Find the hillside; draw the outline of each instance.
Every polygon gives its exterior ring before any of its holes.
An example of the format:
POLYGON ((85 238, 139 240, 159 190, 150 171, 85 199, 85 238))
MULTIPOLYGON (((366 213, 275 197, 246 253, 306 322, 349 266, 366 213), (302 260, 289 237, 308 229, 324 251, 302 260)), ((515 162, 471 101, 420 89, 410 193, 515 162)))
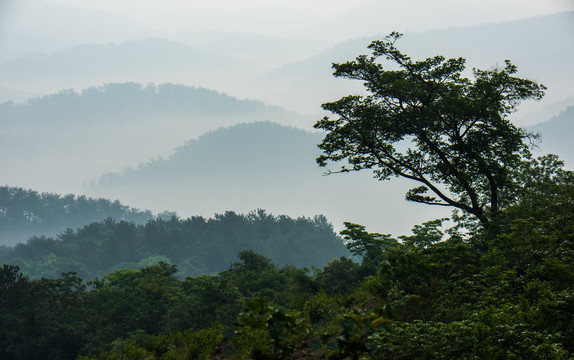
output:
POLYGON ((176 146, 205 132, 221 126, 272 119, 289 125, 301 125, 309 120, 276 107, 268 106, 258 101, 240 99, 208 89, 171 84, 112 83, 101 87, 91 87, 80 92, 68 90, 30 100, 22 104, 4 103, 0 105, 0 150, 3 154, 0 164, 3 171, 0 175, 0 183, 52 192, 80 192, 82 184, 111 171, 118 171, 127 166, 143 162, 158 156, 169 156, 176 146))
POLYGON ((85 189, 86 193, 100 197, 116 198, 139 207, 155 211, 172 210, 183 216, 201 215, 206 216, 231 210, 245 213, 255 208, 262 208, 272 212, 296 217, 323 214, 339 230, 345 220, 369 225, 384 233, 404 234, 409 232, 415 220, 419 222, 450 214, 448 209, 431 209, 404 201, 404 195, 409 184, 398 179, 383 184, 373 180, 369 173, 336 174, 325 176, 327 169, 319 167, 314 160, 320 152, 316 145, 322 141, 322 133, 312 132, 268 122, 258 122, 217 129, 184 143, 171 156, 142 163, 119 172, 109 173, 85 189))
POLYGON ((53 92, 62 89, 74 88, 79 89, 111 82, 124 82, 135 81, 145 83, 154 82, 159 83, 170 82, 221 89, 228 89, 229 84, 243 79, 250 73, 249 66, 228 56, 216 55, 179 43, 159 38, 147 38, 117 43, 95 44, 80 44, 58 52, 39 54, 29 54, 0 64, 0 80, 4 86, 38 92, 53 92))
POLYGON ((219 274, 183 276, 201 270, 188 265, 198 260, 229 261, 228 253, 235 244, 276 247, 274 255, 323 256, 340 242, 323 219, 294 219, 270 216, 260 211, 241 216, 230 212, 208 220, 202 218, 154 220, 141 227, 125 222, 95 223, 55 239, 39 239, 0 254, 21 257, 0 268, 0 341, 1 359, 105 360, 138 358, 241 359, 499 359, 568 360, 574 352, 573 303, 574 270, 572 264, 574 213, 572 173, 540 166, 532 175, 530 185, 515 193, 517 203, 503 210, 504 218, 495 237, 481 231, 441 233, 435 221, 417 225, 410 236, 397 238, 369 232, 359 225, 349 225, 345 234, 348 247, 360 263, 345 257, 334 259, 322 268, 308 269, 276 265, 272 260, 253 251, 243 250, 219 274), (92 282, 80 277, 93 276, 86 264, 113 270, 92 282), (71 270, 56 278, 31 279, 24 273, 51 274, 62 269, 71 270), (88 254, 80 258, 67 255, 81 250, 88 254), (183 267, 166 262, 183 258, 183 267), (160 255, 162 249, 172 249, 170 254, 160 255), (125 269, 135 264, 138 269, 125 269))
POLYGON ((27 242, 8 248, 0 248, 0 263, 17 265, 27 274, 35 278, 43 277, 56 278, 63 272, 74 271, 82 278, 93 279, 119 269, 138 269, 162 261, 179 266, 182 277, 216 273, 225 270, 234 262, 239 251, 251 250, 269 257, 277 264, 301 267, 322 266, 337 257, 348 255, 341 238, 334 233, 331 225, 321 216, 310 218, 292 218, 267 214, 264 210, 258 210, 244 215, 228 212, 209 218, 198 216, 182 219, 175 217, 168 219, 155 218, 141 224, 109 218, 103 221, 93 222, 75 230, 69 230, 55 237, 33 237, 27 242))
POLYGON ((123 205, 118 201, 112 201, 104 199, 87 198, 86 196, 76 196, 71 194, 63 195, 51 193, 44 193, 15 187, 1 186, 0 191, 0 245, 14 245, 18 243, 25 243, 30 237, 43 235, 52 236, 63 232, 67 229, 76 229, 90 223, 110 218, 138 223, 144 223, 153 217, 150 211, 143 211, 123 205))
POLYGON ((278 107, 270 107, 259 101, 236 98, 221 92, 200 87, 192 87, 170 83, 143 85, 139 83, 128 82, 126 83, 111 83, 101 86, 93 86, 78 92, 71 89, 48 95, 31 98, 23 103, 6 102, 0 105, 0 122, 4 125, 33 126, 48 122, 54 124, 66 123, 67 126, 88 126, 92 121, 136 124, 148 117, 165 118, 176 116, 212 115, 216 116, 246 114, 252 115, 257 113, 281 111, 278 107))

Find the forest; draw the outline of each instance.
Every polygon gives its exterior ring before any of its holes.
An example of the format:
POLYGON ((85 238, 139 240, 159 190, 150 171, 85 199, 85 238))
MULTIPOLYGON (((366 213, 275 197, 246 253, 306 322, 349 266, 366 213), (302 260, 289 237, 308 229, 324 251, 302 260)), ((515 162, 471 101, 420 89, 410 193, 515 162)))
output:
POLYGON ((23 243, 32 236, 54 236, 68 229, 75 229, 95 221, 102 221, 109 218, 137 223, 144 223, 153 217, 150 211, 143 211, 123 205, 118 201, 112 201, 101 198, 89 198, 85 196, 63 195, 52 193, 43 193, 18 187, 0 186, 0 245, 15 245, 19 243, 23 243))
POLYGON ((572 290, 574 281, 574 184, 573 173, 561 169, 554 156, 531 162, 529 184, 516 193, 518 202, 502 211, 500 229, 495 237, 481 231, 461 232, 451 229, 445 241, 440 219, 415 226, 412 235, 395 239, 387 235, 367 232, 364 226, 348 223, 342 233, 349 251, 359 258, 358 262, 344 256, 334 259, 322 268, 305 268, 288 265, 278 266, 268 258, 251 250, 238 251, 238 260, 218 274, 178 277, 178 266, 162 261, 140 269, 119 269, 87 282, 72 271, 57 277, 32 279, 14 265, 4 265, 0 274, 0 358, 5 359, 217 359, 227 358, 284 359, 569 359, 574 351, 574 294, 572 290))
POLYGON ((81 360, 160 359, 572 359, 574 351, 574 175, 556 155, 531 156, 530 148, 536 137, 507 120, 520 101, 541 99, 547 87, 515 75, 518 68, 509 61, 502 67, 473 71, 474 80, 462 76, 466 68, 464 58, 445 59, 442 55, 415 61, 395 47, 402 34, 393 33, 369 46, 371 54, 333 65, 335 77, 362 81, 368 91, 322 105, 330 113, 314 125, 323 132, 317 164, 345 177, 358 172, 371 173, 376 182, 406 177, 415 186, 405 192, 405 199, 420 206, 453 208, 452 218, 431 219, 413 226, 412 234, 400 236, 371 232, 361 224, 346 222, 338 237, 325 217, 297 218, 271 215, 260 209, 243 216, 232 211, 210 218, 154 217, 143 223, 110 218, 65 231, 54 237, 35 236, 26 243, 0 249, 0 359, 76 359, 81 360), (392 71, 382 67, 380 57, 393 63, 392 71))
POLYGON ((302 267, 323 266, 334 258, 348 255, 342 240, 334 233, 332 225, 322 216, 295 219, 285 216, 273 216, 260 209, 244 215, 229 211, 208 219, 198 216, 182 219, 164 213, 141 224, 109 217, 102 221, 90 223, 75 230, 69 228, 55 237, 33 236, 25 243, 20 243, 12 247, 0 247, 0 262, 18 265, 21 270, 32 278, 48 277, 54 278, 65 272, 73 271, 79 276, 87 280, 93 280, 117 269, 132 268, 136 269, 162 261, 178 265, 181 277, 216 273, 225 269, 234 262, 239 251, 250 249, 271 258, 276 264, 302 267))

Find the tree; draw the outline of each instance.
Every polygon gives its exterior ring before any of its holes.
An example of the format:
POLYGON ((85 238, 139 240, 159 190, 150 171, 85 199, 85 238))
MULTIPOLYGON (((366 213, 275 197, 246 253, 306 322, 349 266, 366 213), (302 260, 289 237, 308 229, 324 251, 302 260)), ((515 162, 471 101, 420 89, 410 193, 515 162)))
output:
POLYGON ((368 233, 365 226, 351 223, 349 222, 344 222, 346 229, 340 232, 345 241, 345 245, 353 255, 362 257, 363 264, 370 264, 376 266, 381 259, 386 248, 398 244, 398 241, 392 238, 390 234, 368 233))
POLYGON ((515 126, 508 120, 508 116, 521 100, 539 99, 543 96, 545 87, 532 81, 513 76, 518 68, 506 59, 505 67, 488 70, 474 69, 474 80, 463 77, 465 58, 446 59, 442 55, 419 61, 413 60, 395 47, 395 42, 403 35, 393 32, 383 40, 371 42, 372 56, 362 55, 353 61, 333 65, 335 77, 363 80, 368 94, 346 96, 337 101, 322 104, 323 108, 337 115, 335 119, 326 117, 316 123, 314 127, 328 132, 319 147, 324 151, 316 160, 323 167, 330 161, 347 160, 348 164, 333 172, 344 172, 370 169, 379 181, 395 177, 402 177, 416 181, 420 185, 409 190, 406 195, 407 200, 430 205, 454 207, 474 216, 487 228, 500 212, 503 198, 513 186, 511 170, 529 156, 528 141, 532 136, 515 126), (380 56, 395 64, 397 70, 387 70, 379 60, 380 56))

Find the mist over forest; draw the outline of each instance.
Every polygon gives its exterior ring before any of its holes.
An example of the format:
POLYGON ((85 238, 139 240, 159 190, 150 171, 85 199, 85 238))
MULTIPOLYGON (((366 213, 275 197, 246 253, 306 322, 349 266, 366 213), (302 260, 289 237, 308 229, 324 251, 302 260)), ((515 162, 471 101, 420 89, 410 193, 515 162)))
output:
POLYGON ((574 353, 574 233, 574 144, 570 138, 574 128, 574 5, 561 1, 457 0, 391 2, 376 0, 249 3, 215 0, 209 3, 112 0, 8 0, 0 4, 0 308, 0 359, 108 360, 113 359, 460 359, 571 359, 574 353))
MULTIPOLYGON (((328 47, 305 59, 281 65, 274 70, 256 65, 254 74, 242 66, 251 63, 244 51, 239 53, 237 63, 227 59, 240 44, 262 51, 269 42, 269 37, 238 35, 229 38, 224 34, 182 34, 177 40, 164 40, 158 37, 119 43, 78 45, 40 56, 12 59, 0 65, 4 88, 17 80, 19 91, 49 92, 25 101, 6 101, 1 104, 3 167, 4 184, 49 192, 82 194, 119 200, 127 204, 156 212, 175 211, 184 216, 200 215, 208 216, 229 210, 245 212, 258 208, 292 216, 326 214, 338 229, 348 220, 364 223, 391 234, 408 233, 413 221, 400 220, 411 213, 419 222, 433 216, 448 216, 448 211, 431 215, 436 211, 406 204, 402 199, 401 182, 391 182, 381 186, 364 175, 319 177, 325 171, 319 169, 313 178, 303 175, 314 170, 302 170, 299 166, 311 166, 317 154, 308 135, 299 140, 309 152, 306 156, 276 151, 276 161, 267 158, 261 168, 284 161, 292 155, 300 165, 293 164, 297 171, 281 166, 265 175, 268 188, 300 173, 298 189, 287 197, 285 191, 261 191, 245 182, 243 191, 228 177, 215 176, 203 191, 192 185, 171 191, 157 183, 154 192, 124 181, 123 193, 117 189, 91 186, 106 174, 127 172, 159 159, 166 159, 176 155, 177 149, 213 131, 241 123, 272 122, 317 133, 311 126, 322 117, 320 104, 343 95, 362 91, 360 82, 343 81, 332 76, 331 62, 351 59, 365 49, 372 37, 350 39, 328 47), (320 181, 323 186, 341 186, 356 189, 355 196, 338 201, 321 198, 315 188, 320 181), (226 82, 223 91, 213 83, 203 83, 203 77, 226 82), (202 72, 200 77, 185 78, 183 68, 202 72), (206 190, 220 181, 223 196, 215 196, 217 190, 206 190), (236 192, 253 195, 251 199, 238 200, 236 192), (299 198, 308 199, 301 211, 295 204, 299 198), (247 78, 242 80, 226 75, 229 70, 247 78), (237 42, 231 49, 222 45, 232 38, 237 42), (373 193, 382 194, 385 202, 378 201, 373 193), (394 203, 393 210, 384 204, 394 203)), ((500 23, 476 25, 458 29, 440 29, 408 34, 402 41, 411 54, 422 57, 432 53, 468 57, 468 68, 496 66, 508 58, 515 62, 523 76, 540 81, 549 88, 542 102, 525 102, 512 116, 518 124, 531 127, 538 123, 555 123, 554 118, 574 104, 568 80, 570 67, 562 64, 573 57, 574 51, 570 37, 573 12, 568 12, 500 23), (533 52, 529 41, 537 43, 542 50, 533 52), (543 53, 545 66, 537 66, 543 53), (488 46, 489 52, 479 50, 488 46)), ((563 121, 552 133, 542 134, 539 153, 544 154, 547 145, 566 160, 566 167, 571 166, 568 157, 572 152, 569 142, 561 139, 569 124, 563 121)), ((223 138, 220 145, 211 145, 210 151, 219 146, 222 153, 237 153, 238 149, 227 145, 223 138)), ((232 163, 246 162, 244 168, 262 159, 244 157, 232 163)), ((199 182, 201 170, 187 167, 199 182)), ((212 152, 193 156, 209 158, 212 152)), ((301 49, 310 49, 306 42, 301 49)), ((186 167, 177 171, 186 174, 186 167)), ((253 147, 250 157, 258 150, 253 147)))

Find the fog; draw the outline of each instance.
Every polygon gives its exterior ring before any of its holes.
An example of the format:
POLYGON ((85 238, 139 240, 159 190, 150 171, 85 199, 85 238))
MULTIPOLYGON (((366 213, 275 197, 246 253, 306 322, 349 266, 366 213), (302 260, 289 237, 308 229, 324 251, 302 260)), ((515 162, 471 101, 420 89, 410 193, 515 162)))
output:
MULTIPOLYGON (((367 225, 369 231, 401 235, 419 222, 449 215, 449 211, 404 202, 407 182, 378 182, 366 174, 342 174, 325 177, 313 161, 318 154, 312 142, 322 139, 311 127, 323 115, 320 104, 363 89, 360 83, 332 78, 331 63, 349 60, 367 51, 367 44, 395 30, 406 34, 398 45, 414 57, 421 58, 442 54, 449 57, 467 56, 469 67, 490 68, 510 59, 519 67, 519 76, 539 81, 549 88, 543 101, 523 104, 512 118, 523 127, 548 122, 574 105, 573 75, 574 43, 574 5, 571 1, 499 0, 384 1, 380 0, 341 1, 217 0, 206 1, 114 0, 0 0, 0 185, 19 186, 41 191, 82 194, 117 199, 128 205, 159 212, 169 209, 183 216, 208 215, 229 210, 245 212, 261 207, 272 213, 299 216, 325 215, 338 230, 345 220, 367 225), (292 156, 271 152, 272 144, 248 147, 258 141, 232 145, 220 131, 238 124, 272 122, 282 126, 269 131, 292 140, 282 151, 302 145, 292 156), (175 184, 164 176, 145 183, 120 174, 135 174, 147 164, 174 157, 183 146, 199 139, 209 139, 211 146, 199 147, 187 159, 178 163, 180 167, 193 166, 175 184), (214 148, 246 155, 231 163, 214 158, 214 148), (102 179, 116 173, 122 180, 104 186, 102 179), (203 158, 216 162, 203 166, 196 160, 203 158), (258 152, 274 154, 274 157, 256 158, 258 152), (161 84, 180 84, 176 88, 161 84), (238 169, 253 169, 244 174, 238 169), (291 134, 293 127, 301 131, 291 134)), ((552 149, 567 157, 573 148, 552 149)), ((568 132, 548 130, 554 137, 567 136, 568 132)), ((571 126, 571 122, 562 121, 560 126, 571 126)))

